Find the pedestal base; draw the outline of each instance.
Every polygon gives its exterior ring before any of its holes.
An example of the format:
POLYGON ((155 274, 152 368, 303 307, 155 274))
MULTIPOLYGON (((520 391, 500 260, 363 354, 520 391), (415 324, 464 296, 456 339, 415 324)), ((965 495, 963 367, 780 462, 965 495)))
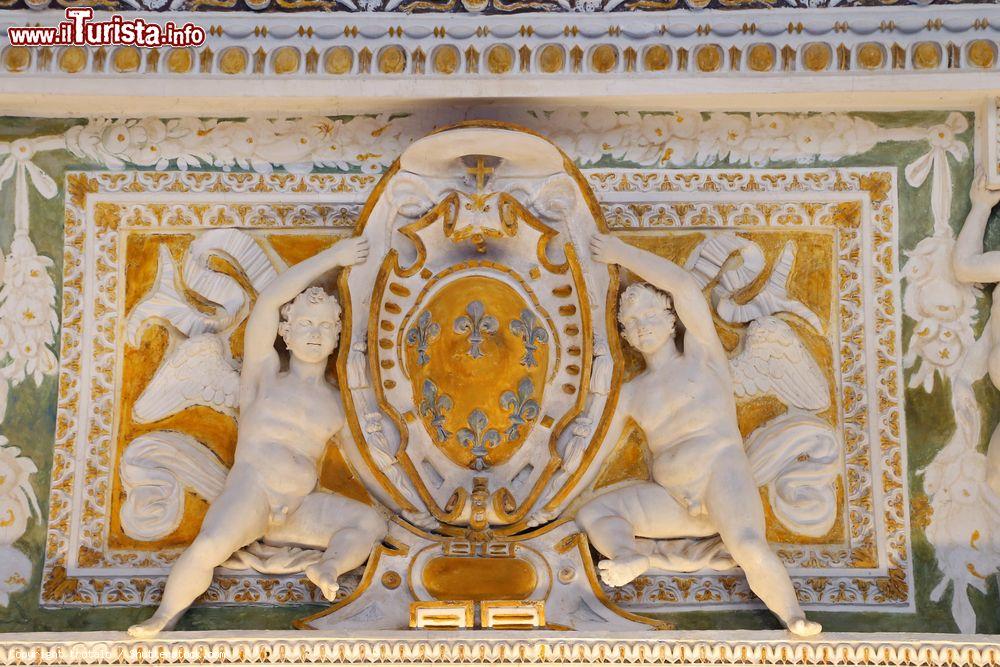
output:
POLYGON ((326 630, 335 629, 340 632, 405 629, 414 626, 413 604, 471 600, 475 605, 474 627, 483 627, 482 601, 543 602, 545 627, 549 629, 617 631, 669 629, 667 624, 625 612, 606 599, 600 587, 585 536, 569 521, 524 536, 477 541, 464 538, 419 534, 399 524, 392 524, 386 546, 378 547, 369 562, 361 583, 351 596, 320 613, 297 622, 300 629, 326 630))

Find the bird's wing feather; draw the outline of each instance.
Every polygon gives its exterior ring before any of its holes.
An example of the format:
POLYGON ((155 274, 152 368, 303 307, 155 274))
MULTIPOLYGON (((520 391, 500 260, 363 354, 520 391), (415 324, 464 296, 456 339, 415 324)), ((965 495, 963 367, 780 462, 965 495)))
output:
POLYGON ((769 394, 773 394, 788 406, 810 410, 823 410, 830 406, 829 392, 825 377, 818 365, 790 326, 778 317, 770 316, 753 321, 746 334, 741 352, 730 361, 737 396, 747 398, 769 394))
POLYGON ((230 416, 236 416, 239 394, 239 374, 235 369, 223 338, 214 334, 203 334, 188 339, 170 351, 133 407, 134 418, 139 423, 154 422, 196 405, 205 406, 230 416))

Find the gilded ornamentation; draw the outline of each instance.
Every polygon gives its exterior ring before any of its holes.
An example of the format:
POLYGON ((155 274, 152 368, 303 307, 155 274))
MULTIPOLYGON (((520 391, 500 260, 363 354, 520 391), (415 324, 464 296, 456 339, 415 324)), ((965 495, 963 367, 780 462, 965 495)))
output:
POLYGON ((883 67, 886 61, 885 49, 882 45, 875 43, 865 43, 860 46, 857 52, 858 65, 867 70, 874 70, 883 67))
POLYGON ((997 61, 997 45, 991 41, 985 40, 975 40, 968 45, 967 50, 967 56, 970 63, 976 67, 984 69, 988 69, 993 67, 997 61))
POLYGON ((539 344, 544 344, 548 342, 548 333, 544 327, 540 326, 539 320, 530 309, 523 309, 519 318, 510 322, 509 327, 512 332, 520 337, 524 345, 524 354, 521 360, 521 364, 527 367, 537 366, 538 362, 534 356, 539 344))
POLYGON ((20 72, 26 70, 30 64, 31 60, 31 51, 25 47, 16 47, 12 46, 5 49, 3 53, 3 59, 4 65, 9 72, 20 72))
POLYGON ((434 71, 444 74, 452 74, 458 71, 461 60, 461 56, 457 48, 449 45, 439 47, 434 50, 432 59, 434 71))
MULTIPOLYGON (((95 79, 113 79, 134 74, 172 74, 163 83, 169 88, 179 84, 178 78, 250 77, 274 80, 294 74, 316 82, 346 74, 373 81, 406 73, 418 79, 445 79, 458 73, 479 79, 559 73, 571 81, 614 72, 638 82, 667 72, 696 77, 729 71, 754 79, 779 70, 788 77, 808 77, 819 71, 837 76, 892 77, 901 71, 950 74, 996 69, 996 44, 981 32, 989 27, 989 3, 928 0, 938 5, 930 22, 918 12, 899 12, 888 2, 869 8, 866 20, 847 8, 848 3, 873 4, 881 0, 808 0, 838 6, 806 13, 794 20, 769 10, 776 4, 794 4, 792 0, 768 0, 764 3, 735 0, 470 0, 276 0, 279 9, 324 9, 336 3, 338 11, 317 13, 301 31, 265 28, 254 14, 228 13, 218 18, 202 46, 189 48, 180 61, 156 50, 142 56, 132 47, 87 47, 39 48, 37 58, 12 46, 3 51, 4 70, 43 75, 50 71, 53 58, 61 71, 95 79), (742 30, 732 31, 724 20, 691 26, 684 21, 666 21, 652 30, 644 10, 661 11, 706 6, 740 10, 742 30), (523 16, 514 31, 486 29, 478 14, 485 9, 494 14, 536 11, 542 14, 523 16), (552 33, 543 16, 555 11, 596 12, 593 16, 568 16, 562 29, 552 33), (428 28, 422 14, 458 10, 472 12, 449 17, 449 26, 428 28), (872 33, 868 20, 888 27, 872 33)), ((237 5, 237 0, 177 0, 193 9, 210 11, 237 5)), ((37 16, 39 25, 54 25, 60 16, 54 11, 51 16, 37 16)), ((275 0, 249 0, 248 7, 256 11, 275 0)), ((45 5, 45 0, 30 0, 31 6, 45 5)), ((107 7, 121 0, 100 0, 107 7)))
POLYGON ((122 47, 115 51, 112 60, 115 70, 119 72, 133 72, 137 71, 141 63, 141 57, 138 49, 131 47, 122 47))
POLYGON ((613 45, 603 44, 594 48, 590 59, 593 70, 599 73, 606 73, 610 72, 616 68, 618 61, 618 51, 613 45))
MULTIPOLYGON (((328 12, 368 13, 373 12, 403 15, 413 12, 431 12, 441 14, 466 14, 479 15, 486 9, 503 14, 518 14, 526 12, 559 12, 627 16, 629 12, 714 9, 740 17, 753 13, 759 4, 746 0, 633 0, 626 2, 619 0, 463 0, 459 2, 452 0, 363 0, 356 3, 350 0, 253 0, 247 5, 254 11, 267 10, 276 14, 299 12, 306 9, 328 12)), ((131 3, 120 0, 101 0, 93 4, 109 11, 128 11, 137 9, 168 12, 191 11, 213 13, 217 21, 231 10, 239 9, 236 0, 176 0, 168 5, 160 0, 141 0, 131 3)), ((767 9, 776 8, 806 10, 897 5, 891 0, 812 0, 806 5, 796 0, 770 0, 767 9)), ((64 0, 40 0, 31 4, 33 9, 62 9, 69 4, 64 0)), ((925 5, 928 0, 904 0, 903 5, 925 5)), ((947 4, 936 0, 930 1, 934 4, 947 4)))
POLYGON ((416 324, 407 331, 406 340, 408 345, 412 345, 416 346, 417 352, 417 363, 421 366, 426 365, 430 360, 427 351, 428 345, 435 341, 440 334, 441 328, 439 324, 431 320, 431 311, 424 311, 419 317, 416 324))
POLYGON ((243 73, 246 69, 248 62, 248 56, 245 49, 238 47, 230 47, 225 49, 219 54, 218 61, 219 70, 223 73, 229 75, 234 75, 243 73))
POLYGON ((488 465, 484 458, 490 453, 488 452, 500 443, 500 434, 498 429, 490 427, 488 416, 480 409, 476 408, 469 415, 467 421, 468 426, 460 428, 455 434, 458 442, 470 452, 474 458, 470 465, 475 470, 484 470, 488 465))
POLYGON ((510 425, 504 433, 507 440, 517 440, 520 436, 520 428, 538 417, 540 408, 538 403, 533 397, 535 389, 530 377, 524 377, 518 384, 516 392, 511 390, 505 391, 500 397, 500 404, 503 409, 510 412, 509 419, 510 425))
POLYGON ((831 47, 826 44, 820 43, 814 43, 805 47, 803 51, 803 63, 807 70, 817 72, 827 70, 831 65, 833 56, 831 47))
POLYGON ((548 44, 539 49, 538 58, 539 69, 544 73, 550 74, 563 71, 565 64, 565 50, 560 44, 548 44))
POLYGON ((398 74, 405 71, 407 64, 407 55, 405 50, 396 45, 384 47, 378 54, 378 67, 379 71, 385 74, 398 74))
POLYGON ((327 73, 337 75, 341 75, 350 72, 353 66, 354 54, 348 47, 341 46, 337 46, 328 50, 324 58, 324 68, 327 73))
POLYGON ((485 56, 488 72, 495 74, 505 74, 509 72, 513 69, 514 61, 514 51, 508 46, 503 44, 499 44, 493 46, 485 52, 485 56))
POLYGON ((448 413, 453 408, 454 403, 450 396, 439 394, 439 390, 432 380, 426 378, 423 385, 423 393, 419 408, 421 415, 429 418, 430 423, 434 430, 436 439, 440 442, 445 442, 451 437, 452 433, 444 428, 445 419, 448 413))
POLYGON ((68 73, 77 73, 83 70, 86 65, 88 60, 87 51, 81 47, 77 46, 72 46, 62 49, 58 58, 58 63, 61 70, 68 73))
POLYGON ((942 57, 942 51, 940 46, 933 42, 920 42, 914 46, 912 53, 912 58, 913 64, 916 69, 937 69, 941 63, 942 57))
POLYGON ((771 71, 774 68, 776 60, 776 56, 774 47, 768 44, 755 44, 748 49, 747 54, 747 61, 748 65, 752 71, 761 72, 771 71))
POLYGON ((454 330, 456 334, 461 334, 467 338, 469 344, 468 355, 474 359, 482 358, 483 354, 481 347, 487 336, 491 336, 497 333, 499 326, 497 318, 486 313, 484 305, 481 301, 474 300, 466 306, 464 315, 459 316, 454 322, 454 330))
MULTIPOLYGON (((120 192, 160 192, 171 204, 117 203, 116 224, 137 225, 131 232, 114 226, 101 230, 102 265, 117 273, 119 262, 116 239, 127 234, 156 234, 163 226, 182 225, 197 233, 227 224, 273 229, 275 245, 282 229, 317 227, 344 227, 350 222, 338 213, 337 205, 359 206, 372 182, 335 176, 292 176, 281 174, 266 177, 232 173, 135 173, 128 175, 106 172, 91 179, 72 175, 67 179, 76 194, 67 198, 66 248, 80 248, 68 256, 63 328, 68 332, 83 325, 82 311, 88 308, 106 330, 114 333, 109 346, 89 339, 87 351, 64 340, 61 356, 63 373, 79 373, 81 353, 104 360, 96 367, 98 373, 112 373, 116 345, 124 344, 125 330, 109 323, 123 311, 115 291, 86 292, 82 282, 85 207, 89 198, 114 200, 120 192), (235 202, 231 193, 250 188, 269 199, 248 207, 235 202), (281 201, 285 194, 309 192, 311 201, 290 206, 281 201)), ((106 586, 107 576, 69 574, 77 564, 87 561, 89 567, 118 569, 125 563, 163 571, 175 555, 158 547, 152 551, 139 541, 112 546, 107 540, 120 540, 120 529, 109 526, 117 510, 101 496, 101 504, 79 517, 80 522, 97 530, 81 544, 79 554, 69 550, 61 517, 69 517, 73 507, 62 493, 73 484, 72 445, 78 429, 84 429, 101 445, 80 475, 85 484, 116 484, 114 451, 118 441, 102 426, 78 422, 72 407, 82 394, 93 399, 101 425, 111 425, 120 413, 107 389, 115 385, 103 378, 61 385, 57 464, 50 501, 50 560, 45 574, 54 582, 61 571, 64 580, 58 587, 46 579, 45 590, 57 604, 154 604, 161 589, 146 579, 112 574, 113 586, 106 586)), ((302 583, 302 576, 284 575, 267 576, 244 573, 216 580, 204 598, 210 602, 237 601, 248 594, 257 601, 288 602, 314 600, 320 592, 302 583)), ((354 588, 358 579, 353 575, 343 580, 345 594, 354 588)), ((197 520, 199 515, 184 511, 185 521, 197 520)), ((163 472, 150 471, 156 479, 162 479, 163 472)), ((165 459, 173 465, 177 456, 165 459)))
POLYGON ((166 58, 168 71, 175 74, 184 74, 188 72, 192 69, 194 62, 193 49, 171 49, 166 58))
POLYGON ((666 46, 660 45, 653 45, 645 50, 643 56, 643 65, 645 70, 656 72, 663 71, 669 68, 671 63, 671 52, 666 46))

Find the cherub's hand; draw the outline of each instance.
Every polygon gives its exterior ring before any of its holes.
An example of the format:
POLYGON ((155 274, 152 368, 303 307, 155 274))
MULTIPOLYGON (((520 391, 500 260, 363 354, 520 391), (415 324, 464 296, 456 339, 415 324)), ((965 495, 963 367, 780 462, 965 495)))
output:
POLYGON ((337 265, 348 267, 365 262, 369 253, 369 244, 367 239, 363 237, 353 237, 340 241, 329 249, 335 256, 337 265))
POLYGON ((980 166, 976 171, 970 193, 970 198, 973 204, 992 208, 1000 202, 1000 190, 992 190, 988 188, 985 174, 980 166))
POLYGON ((607 264, 622 264, 626 256, 630 246, 616 237, 606 234, 594 234, 591 238, 590 245, 592 256, 595 261, 607 264))

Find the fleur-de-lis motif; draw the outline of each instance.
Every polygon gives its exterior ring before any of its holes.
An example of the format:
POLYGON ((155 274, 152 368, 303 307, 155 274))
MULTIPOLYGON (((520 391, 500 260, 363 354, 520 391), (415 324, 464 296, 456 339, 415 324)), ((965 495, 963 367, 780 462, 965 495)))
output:
POLYGON ((454 332, 460 334, 468 334, 470 346, 469 355, 473 358, 479 358, 483 356, 480 346, 485 340, 484 335, 493 335, 498 331, 499 323, 496 318, 485 313, 485 308, 482 302, 475 300, 466 305, 466 315, 459 316, 454 323, 454 332))
POLYGON ((500 433, 494 428, 489 428, 489 421, 487 416, 481 409, 477 408, 468 415, 468 427, 460 428, 456 435, 460 444, 470 450, 475 458, 469 466, 476 470, 484 470, 487 466, 485 458, 489 451, 500 443, 500 433))
POLYGON ((538 344, 545 344, 548 340, 548 333, 539 323, 534 313, 529 309, 523 309, 520 318, 510 322, 509 327, 512 333, 521 337, 525 350, 520 363, 528 368, 538 365, 534 355, 538 348, 538 344))
POLYGON ((430 361, 430 357, 427 353, 427 349, 430 343, 437 339, 440 333, 440 324, 431 321, 431 314, 429 310, 425 310, 419 317, 416 324, 407 331, 406 340, 407 344, 417 346, 417 363, 421 366, 425 365, 430 361))
POLYGON ((451 436, 451 432, 444 428, 444 422, 446 418, 446 413, 453 408, 453 400, 448 394, 439 394, 439 388, 429 379, 425 379, 423 386, 423 397, 420 403, 419 408, 421 415, 430 417, 430 421, 435 430, 436 439, 440 442, 444 442, 451 436))
POLYGON ((520 436, 520 427, 527 424, 538 416, 540 408, 538 402, 531 396, 534 392, 534 385, 529 377, 524 377, 519 382, 516 393, 511 390, 504 391, 500 397, 500 406, 505 410, 511 411, 509 418, 510 425, 505 432, 505 436, 509 442, 515 440, 520 436))

